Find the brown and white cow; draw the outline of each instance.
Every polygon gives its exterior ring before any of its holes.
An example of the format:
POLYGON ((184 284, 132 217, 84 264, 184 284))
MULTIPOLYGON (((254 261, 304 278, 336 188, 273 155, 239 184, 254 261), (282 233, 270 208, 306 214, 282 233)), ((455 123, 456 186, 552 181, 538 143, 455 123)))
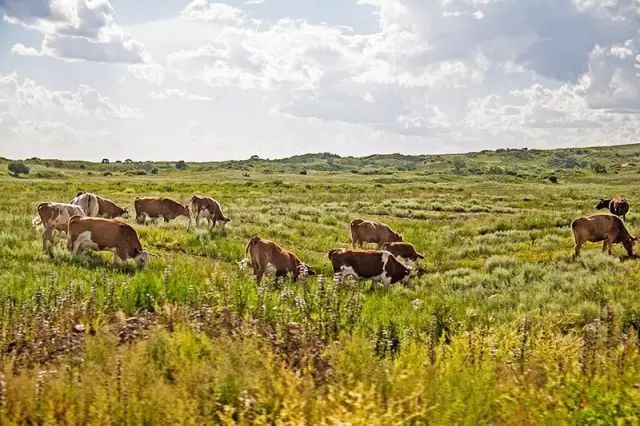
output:
POLYGON ((99 251, 112 251, 114 264, 120 261, 125 262, 129 259, 134 259, 137 266, 141 268, 147 265, 151 254, 143 249, 135 229, 128 224, 110 219, 74 216, 70 220, 68 225, 69 235, 67 246, 74 257, 88 249, 99 251))
POLYGON ((99 208, 98 216, 106 218, 111 219, 119 217, 126 218, 131 217, 127 208, 123 208, 119 206, 112 201, 103 197, 97 196, 99 208))
POLYGON ((222 225, 221 229, 224 230, 226 223, 232 219, 225 217, 221 209, 220 203, 211 197, 194 195, 190 201, 191 214, 195 215, 195 221, 196 227, 199 226, 199 222, 202 217, 206 218, 210 229, 213 229, 216 225, 216 221, 221 221, 222 225))
POLYGON ((99 212, 98 198, 95 194, 84 192, 78 192, 75 198, 72 199, 69 204, 77 205, 81 207, 85 215, 91 217, 97 217, 99 212))
POLYGON ((424 259, 424 255, 417 252, 415 248, 411 243, 405 242, 395 242, 391 243, 385 243, 383 246, 383 250, 389 251, 391 253, 401 262, 406 265, 410 266, 414 266, 414 264, 420 260, 424 259))
POLYGON ((628 202, 625 198, 618 196, 611 199, 603 199, 601 198, 595 208, 599 210, 604 208, 608 208, 611 213, 615 215, 619 216, 626 220, 626 215, 628 212, 630 207, 628 202))
POLYGON ((397 282, 408 283, 410 278, 410 269, 406 267, 399 261, 389 251, 337 249, 330 251, 328 256, 332 264, 334 274, 341 274, 341 280, 348 276, 352 276, 358 279, 368 279, 381 282, 385 285, 389 285, 397 282))
POLYGON ((379 249, 384 243, 391 242, 399 242, 403 241, 402 235, 391 229, 388 225, 371 221, 366 221, 359 219, 353 219, 350 224, 353 245, 354 247, 358 246, 362 247, 364 243, 376 243, 379 249))
POLYGON ((606 251, 611 254, 613 244, 622 243, 629 256, 633 258, 633 246, 639 239, 631 235, 625 226, 621 218, 615 215, 593 215, 588 217, 581 217, 572 221, 571 226, 575 243, 574 254, 574 258, 579 256, 582 245, 586 242, 598 242, 603 241, 602 252, 606 251))
POLYGON ((266 272, 275 271, 275 278, 282 277, 291 272, 294 283, 299 278, 301 274, 314 275, 316 273, 312 270, 293 253, 287 250, 283 249, 272 241, 255 236, 251 238, 246 247, 246 254, 250 256, 254 275, 259 283, 266 272))
POLYGON ((53 231, 67 232, 68 228, 68 223, 71 217, 76 216, 85 216, 84 212, 80 206, 72 204, 50 202, 40 203, 37 207, 37 212, 38 216, 33 221, 34 225, 42 224, 43 228, 42 241, 43 239, 43 248, 45 251, 50 248, 49 243, 53 242, 53 231))
POLYGON ((136 221, 142 224, 146 223, 147 218, 163 218, 166 223, 180 216, 186 217, 189 221, 187 229, 189 231, 191 224, 191 214, 188 205, 183 205, 172 199, 161 197, 137 197, 134 202, 134 206, 136 213, 136 221))

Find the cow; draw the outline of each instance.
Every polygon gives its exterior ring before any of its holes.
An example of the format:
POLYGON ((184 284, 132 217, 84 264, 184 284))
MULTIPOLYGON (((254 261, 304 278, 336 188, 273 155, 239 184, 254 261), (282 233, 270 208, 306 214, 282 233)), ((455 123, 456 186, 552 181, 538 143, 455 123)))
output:
POLYGON ((402 236, 385 224, 368 221, 364 221, 360 219, 353 219, 350 224, 353 247, 357 246, 362 247, 364 243, 376 243, 379 249, 384 243, 391 242, 402 242, 403 240, 402 236))
POLYGON ((334 275, 340 274, 341 280, 348 276, 352 276, 358 279, 368 279, 381 282, 385 285, 393 284, 398 282, 409 283, 410 275, 411 270, 405 266, 391 253, 387 251, 373 250, 364 250, 336 249, 329 252, 328 256, 332 264, 334 275))
POLYGON ((68 228, 68 223, 71 217, 76 216, 86 216, 83 210, 79 205, 50 202, 44 202, 37 205, 37 212, 38 216, 33 221, 34 225, 42 224, 43 228, 42 241, 43 239, 43 249, 51 254, 50 248, 49 244, 53 242, 53 231, 67 232, 68 228))
POLYGON ((97 217, 99 212, 98 197, 94 194, 81 191, 77 193, 76 197, 71 200, 69 204, 77 205, 81 207, 84 212, 86 216, 93 217, 97 217))
POLYGON ((622 243, 629 256, 633 258, 633 245, 638 239, 629 233, 620 217, 615 215, 593 215, 588 217, 581 217, 572 221, 571 226, 575 243, 574 259, 580 255, 580 249, 585 242, 598 242, 603 241, 602 252, 606 251, 611 254, 613 244, 622 243))
POLYGON ((276 278, 283 277, 291 272, 293 281, 297 281, 301 274, 306 272, 307 275, 315 275, 315 271, 312 270, 293 253, 282 248, 270 240, 263 239, 257 236, 251 238, 246 247, 245 255, 250 256, 253 269, 253 273, 258 283, 260 283, 263 276, 268 270, 274 270, 276 278))
POLYGON ((622 217, 626 222, 626 214, 628 213, 630 206, 625 198, 617 196, 611 199, 605 199, 601 198, 595 208, 599 210, 606 208, 613 214, 622 217))
POLYGON ((184 216, 188 218, 189 221, 187 229, 188 231, 191 226, 191 214, 188 205, 183 205, 171 199, 162 197, 137 197, 134 202, 134 206, 136 213, 136 221, 141 224, 146 224, 147 218, 158 218, 162 217, 166 223, 180 216, 184 216))
POLYGON ((199 226, 199 222, 202 217, 206 218, 210 229, 213 229, 216 225, 216 221, 221 221, 222 225, 221 229, 224 230, 226 225, 231 219, 224 216, 219 202, 210 197, 194 195, 190 201, 190 206, 192 214, 195 215, 195 221, 196 227, 199 226))
POLYGON ((131 217, 127 208, 123 208, 119 206, 112 201, 103 197, 97 196, 99 211, 98 216, 104 218, 113 219, 119 217, 126 218, 131 217))
POLYGON ((382 249, 391 253, 402 263, 407 266, 412 266, 420 260, 424 259, 424 255, 417 252, 415 248, 411 243, 405 242, 393 242, 391 243, 385 243, 382 248, 382 249))
POLYGON ((148 264, 151 254, 142 248, 139 238, 134 228, 128 224, 110 219, 89 217, 73 216, 69 221, 68 227, 69 233, 67 247, 73 256, 84 253, 85 250, 90 249, 98 251, 113 251, 113 263, 124 262, 133 258, 138 268, 143 268, 148 264))

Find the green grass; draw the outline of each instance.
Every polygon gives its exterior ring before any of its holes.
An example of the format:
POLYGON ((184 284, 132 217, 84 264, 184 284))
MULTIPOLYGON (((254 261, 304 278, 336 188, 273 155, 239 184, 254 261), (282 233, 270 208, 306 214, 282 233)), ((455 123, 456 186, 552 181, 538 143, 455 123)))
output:
POLYGON ((157 175, 126 175, 127 167, 139 171, 144 164, 51 163, 47 169, 44 160, 27 161, 33 171, 26 178, 0 177, 0 359, 3 375, 0 387, 1 424, 341 424, 584 424, 637 423, 640 410, 640 359, 638 333, 640 326, 639 260, 624 260, 622 247, 614 246, 614 257, 601 254, 599 245, 588 243, 580 260, 572 261, 571 219, 592 213, 596 200, 603 195, 623 194, 633 203, 626 225, 635 233, 640 227, 635 201, 640 199, 640 173, 629 164, 640 152, 633 146, 582 150, 489 152, 465 155, 463 173, 454 176, 451 156, 429 157, 383 156, 361 159, 313 155, 284 160, 193 164, 180 173, 169 163, 148 163, 161 170, 157 175), (196 192, 217 198, 231 220, 226 231, 186 230, 186 220, 136 227, 144 247, 159 255, 146 270, 111 265, 111 253, 97 253, 74 259, 65 250, 62 238, 56 240, 53 259, 42 251, 40 235, 31 224, 38 201, 69 201, 79 189, 96 192, 130 208, 136 195, 164 195, 184 202, 196 192), (356 217, 382 221, 393 227, 425 254, 424 273, 409 286, 383 287, 366 282, 333 283, 327 251, 350 244, 348 222, 356 217), (247 241, 253 234, 269 238, 296 253, 322 275, 297 282, 254 282, 249 271, 237 268, 247 241), (558 173, 549 163, 568 156, 577 158, 581 165, 558 173), (514 169, 527 177, 469 171, 492 166, 514 169), (596 175, 588 165, 597 156, 609 173, 596 175), (543 176, 560 175, 560 184, 552 184, 543 176))

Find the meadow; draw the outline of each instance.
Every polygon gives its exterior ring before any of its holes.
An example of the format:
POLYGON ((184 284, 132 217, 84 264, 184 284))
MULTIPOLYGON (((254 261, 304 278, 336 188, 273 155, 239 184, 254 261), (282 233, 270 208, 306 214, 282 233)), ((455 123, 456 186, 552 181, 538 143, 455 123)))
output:
POLYGON ((632 205, 626 221, 631 233, 640 232, 640 171, 632 160, 640 155, 640 146, 585 150, 492 152, 452 156, 420 157, 392 156, 356 159, 318 155, 285 160, 187 164, 186 170, 177 170, 172 163, 102 164, 31 159, 27 177, 9 176, 5 162, 0 160, 0 424, 370 424, 640 424, 640 259, 626 259, 622 246, 614 246, 613 257, 600 253, 600 245, 587 243, 579 260, 572 260, 571 219, 593 213, 598 197, 623 193, 632 205), (187 220, 135 226, 144 247, 158 255, 144 271, 111 263, 111 253, 95 253, 72 259, 59 237, 51 259, 43 250, 39 232, 31 224, 38 202, 69 201, 80 190, 95 192, 132 209, 135 195, 163 195, 185 202, 194 194, 213 195, 231 220, 224 232, 203 227, 186 232, 187 220), (364 281, 334 282, 326 252, 350 245, 349 221, 357 217, 388 223, 425 254, 424 272, 409 285, 383 286, 364 281), (257 234, 293 251, 320 274, 297 282, 265 280, 258 286, 248 270, 237 267, 249 238, 257 234))

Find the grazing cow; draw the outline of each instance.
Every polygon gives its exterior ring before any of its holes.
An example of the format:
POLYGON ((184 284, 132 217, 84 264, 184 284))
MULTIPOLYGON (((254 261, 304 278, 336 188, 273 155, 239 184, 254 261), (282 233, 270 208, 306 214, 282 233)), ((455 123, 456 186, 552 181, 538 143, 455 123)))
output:
POLYGON ((350 224, 353 245, 354 247, 358 246, 362 247, 364 243, 376 243, 379 249, 384 243, 391 242, 400 242, 403 240, 401 235, 393 230, 385 224, 369 221, 365 221, 358 219, 353 219, 350 224))
POLYGON ((599 210, 604 208, 608 208, 611 213, 615 215, 619 216, 626 220, 626 215, 628 212, 630 207, 628 201, 622 197, 618 196, 611 199, 603 199, 601 198, 595 208, 599 210))
POLYGON ((138 223, 145 224, 147 218, 158 218, 162 217, 166 223, 180 216, 184 216, 188 218, 189 221, 187 229, 189 231, 191 224, 191 214, 187 205, 183 205, 169 198, 157 197, 140 197, 135 199, 134 206, 136 213, 136 219, 138 223))
POLYGON ((598 242, 603 241, 602 251, 607 251, 611 255, 612 245, 622 243, 629 256, 633 257, 633 245, 638 239, 629 233, 620 217, 613 215, 593 215, 588 217, 580 217, 571 222, 571 227, 575 242, 575 249, 574 258, 579 256, 582 245, 586 242, 598 242))
POLYGON ((190 201, 191 212, 195 215, 195 219, 196 227, 199 226, 199 222, 202 217, 206 218, 210 229, 214 228, 217 221, 221 221, 222 225, 221 229, 224 230, 226 223, 231 220, 223 215, 219 202, 210 197, 194 195, 190 201))
POLYGON ((75 198, 70 201, 70 204, 77 205, 81 207, 85 215, 91 217, 97 217, 99 212, 98 198, 95 194, 83 192, 78 192, 75 198))
POLYGON ((330 251, 328 256, 332 264, 334 274, 341 274, 341 280, 348 276, 352 276, 358 279, 370 279, 374 281, 379 281, 386 285, 388 285, 398 282, 408 283, 410 278, 410 269, 406 267, 396 259, 394 255, 387 251, 338 249, 330 251))
POLYGON ((107 250, 113 252, 113 263, 120 261, 125 262, 129 259, 134 259, 137 266, 141 268, 147 265, 151 254, 143 249, 135 229, 128 224, 110 219, 74 216, 68 221, 69 235, 67 246, 73 256, 81 254, 87 249, 102 251, 107 250))
POLYGON ((275 277, 282 277, 291 272, 294 283, 300 277, 301 273, 306 271, 306 275, 315 275, 315 272, 312 270, 293 253, 283 249, 279 246, 271 241, 256 236, 250 239, 246 247, 246 254, 250 256, 254 274, 259 284, 266 270, 275 270, 275 277))
POLYGON ((119 217, 128 218, 130 217, 130 215, 127 208, 120 207, 110 200, 99 196, 97 196, 98 203, 99 207, 99 211, 98 216, 106 218, 111 219, 119 217))
POLYGON ((383 246, 383 250, 388 251, 394 255, 398 260, 404 264, 413 266, 417 261, 424 259, 424 255, 417 252, 415 248, 411 243, 405 242, 395 242, 391 243, 385 243, 383 246))
POLYGON ((34 225, 42 224, 43 228, 42 241, 43 239, 43 248, 46 252, 50 248, 48 244, 53 242, 53 233, 55 230, 63 232, 67 232, 68 228, 68 223, 71 217, 76 216, 85 216, 85 213, 80 206, 71 204, 57 203, 40 203, 37 207, 37 211, 39 218, 37 217, 33 220, 34 225))

